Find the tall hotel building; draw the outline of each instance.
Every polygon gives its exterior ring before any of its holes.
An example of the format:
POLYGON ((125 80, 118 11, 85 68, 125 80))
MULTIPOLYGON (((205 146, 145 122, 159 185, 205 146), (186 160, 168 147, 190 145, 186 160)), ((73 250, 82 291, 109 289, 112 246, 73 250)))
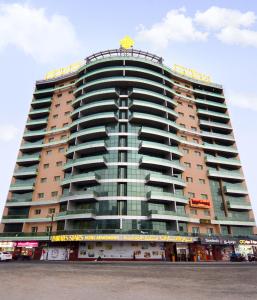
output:
POLYGON ((0 241, 20 243, 22 247, 33 242, 36 257, 52 252, 53 259, 68 249, 70 259, 116 258, 133 259, 193 259, 219 259, 227 248, 236 247, 240 238, 245 240, 253 235, 255 223, 222 86, 211 82, 204 77, 185 75, 164 65, 162 58, 144 51, 120 48, 101 52, 87 57, 82 65, 75 70, 57 72, 48 75, 48 79, 37 81, 2 219, 0 241))

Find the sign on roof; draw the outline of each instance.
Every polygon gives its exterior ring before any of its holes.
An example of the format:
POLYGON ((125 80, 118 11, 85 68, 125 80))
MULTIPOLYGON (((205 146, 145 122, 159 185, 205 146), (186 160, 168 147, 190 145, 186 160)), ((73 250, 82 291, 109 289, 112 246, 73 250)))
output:
POLYGON ((193 69, 187 68, 177 64, 174 64, 172 68, 173 71, 180 74, 194 79, 206 82, 211 82, 211 77, 208 75, 198 72, 193 69))
POLYGON ((83 65, 83 61, 79 61, 69 65, 67 67, 61 68, 47 72, 44 79, 46 80, 50 79, 55 78, 66 75, 66 74, 71 73, 76 71, 83 65))

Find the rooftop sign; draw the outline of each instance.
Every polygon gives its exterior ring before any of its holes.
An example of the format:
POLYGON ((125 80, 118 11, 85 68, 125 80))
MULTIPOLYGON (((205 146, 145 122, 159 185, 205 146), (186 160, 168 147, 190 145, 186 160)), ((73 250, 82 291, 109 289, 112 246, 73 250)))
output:
POLYGON ((55 78, 66 75, 66 74, 71 73, 76 71, 83 65, 83 61, 79 61, 69 65, 66 67, 57 69, 47 72, 44 79, 47 80, 54 78, 55 78))
POLYGON ((196 71, 193 69, 187 68, 177 64, 174 64, 172 68, 173 71, 180 74, 197 80, 203 81, 209 83, 211 82, 211 77, 202 73, 200 73, 196 71))
POLYGON ((125 36, 121 41, 120 39, 120 44, 121 48, 126 49, 132 48, 134 44, 134 40, 132 40, 129 36, 125 36))

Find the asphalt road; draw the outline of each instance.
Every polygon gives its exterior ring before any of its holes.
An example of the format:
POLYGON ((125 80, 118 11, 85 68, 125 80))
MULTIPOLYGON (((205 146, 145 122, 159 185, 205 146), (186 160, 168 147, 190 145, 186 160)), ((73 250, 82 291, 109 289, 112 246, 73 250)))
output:
POLYGON ((207 263, 183 263, 178 264, 168 263, 141 263, 137 262, 123 263, 117 263, 95 262, 91 263, 65 262, 0 262, 0 300, 7 300, 76 300, 110 300, 169 300, 182 300, 187 299, 192 300, 211 299, 227 300, 250 299, 257 300, 257 263, 207 263))

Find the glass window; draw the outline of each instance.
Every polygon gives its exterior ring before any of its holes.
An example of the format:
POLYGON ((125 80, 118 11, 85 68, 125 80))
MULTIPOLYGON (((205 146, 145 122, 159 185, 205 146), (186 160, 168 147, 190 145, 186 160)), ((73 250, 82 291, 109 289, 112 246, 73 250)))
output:
POLYGON ((208 195, 206 194, 201 194, 201 198, 204 199, 208 199, 208 195))
POLYGON ((56 166, 59 166, 57 167, 62 166, 63 162, 62 161, 58 161, 57 163, 56 161, 56 166))
POLYGON ((55 181, 59 182, 61 178, 60 176, 54 176, 54 181, 55 181))
POLYGON ((199 179, 199 183, 201 184, 205 184, 205 179, 199 179))
POLYGON ((35 211, 35 215, 37 215, 41 214, 41 209, 36 209, 35 211))
POLYGON ((51 191, 51 196, 54 197, 58 196, 58 191, 53 191, 52 193, 51 191))
POLYGON ((44 193, 38 193, 38 198, 44 198, 44 193))
POLYGON ((199 234, 200 232, 200 231, 199 227, 192 227, 192 233, 195 234, 199 234))
POLYGON ((38 227, 37 226, 33 226, 32 228, 31 226, 31 231, 32 233, 36 233, 38 231, 38 227))
POLYGON ((40 182, 43 183, 47 182, 47 178, 42 178, 41 177, 40 182))
POLYGON ((49 164, 45 164, 43 165, 44 169, 45 169, 49 168, 49 164))
POLYGON ((49 208, 48 211, 48 213, 52 214, 55 213, 55 208, 49 208))
POLYGON ((203 165, 197 164, 197 169, 202 170, 203 170, 203 165))
POLYGON ((193 182, 193 178, 191 177, 186 177, 186 182, 193 182))

